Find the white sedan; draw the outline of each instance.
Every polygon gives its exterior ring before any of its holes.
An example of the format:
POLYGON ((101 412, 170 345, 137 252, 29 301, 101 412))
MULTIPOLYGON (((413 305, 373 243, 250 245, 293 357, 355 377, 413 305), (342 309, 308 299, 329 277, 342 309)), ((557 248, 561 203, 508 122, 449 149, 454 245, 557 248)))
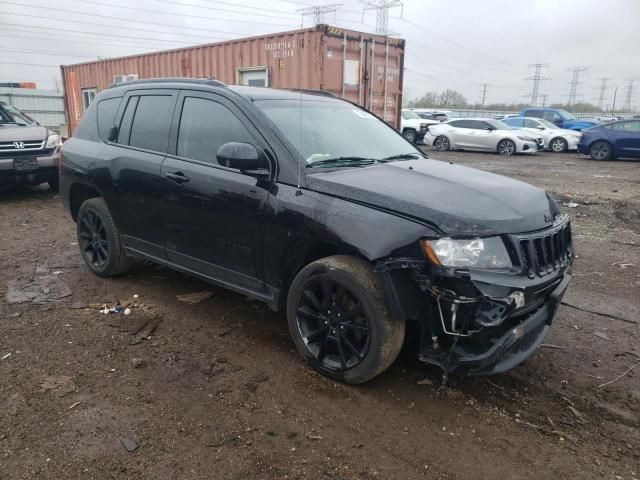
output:
POLYGON ((482 119, 457 119, 429 127, 423 142, 441 151, 461 149, 468 150, 480 150, 497 152, 503 155, 510 155, 518 153, 534 153, 543 148, 543 138, 538 134, 533 134, 528 131, 514 129, 499 120, 480 118, 482 119))
POLYGON ((510 117, 502 121, 511 127, 525 130, 538 134, 543 137, 544 143, 544 148, 557 153, 565 152, 570 150, 574 151, 577 150, 577 145, 581 137, 582 133, 578 131, 558 128, 555 124, 544 119, 523 117, 510 117))

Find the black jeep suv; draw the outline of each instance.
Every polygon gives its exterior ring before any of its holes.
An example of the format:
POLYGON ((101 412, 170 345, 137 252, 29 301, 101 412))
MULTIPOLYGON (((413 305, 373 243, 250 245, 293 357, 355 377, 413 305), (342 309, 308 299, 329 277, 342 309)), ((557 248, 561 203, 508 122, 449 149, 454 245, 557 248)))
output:
POLYGON ((512 368, 528 357, 544 339, 568 283, 573 254, 569 219, 543 190, 508 178, 428 158, 383 121, 358 106, 325 93, 232 86, 209 80, 165 79, 132 82, 107 89, 99 95, 64 148, 60 183, 61 197, 76 222, 80 252, 91 271, 103 277, 126 273, 135 257, 148 259, 266 302, 272 308, 286 310, 291 335, 301 354, 320 372, 348 383, 365 382, 385 370, 399 354, 410 321, 420 333, 420 359, 451 373, 492 374, 512 368))

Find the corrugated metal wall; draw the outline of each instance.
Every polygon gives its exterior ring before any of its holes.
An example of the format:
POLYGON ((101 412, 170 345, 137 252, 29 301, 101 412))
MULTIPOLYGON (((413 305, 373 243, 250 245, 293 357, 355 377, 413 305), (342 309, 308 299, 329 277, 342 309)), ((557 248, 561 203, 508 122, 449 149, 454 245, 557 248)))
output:
POLYGON ((401 102, 404 49, 404 41, 322 25, 313 28, 225 42, 66 66, 61 67, 69 125, 72 131, 83 112, 82 90, 94 88, 100 91, 112 84, 115 76, 135 74, 140 78, 171 77, 215 78, 229 84, 240 84, 240 72, 244 69, 263 67, 267 69, 269 86, 277 88, 297 88, 326 90, 365 106, 397 127, 401 102))
POLYGON ((63 96, 61 92, 50 90, 45 90, 21 88, 8 88, 2 87, 0 90, 0 100, 17 108, 36 120, 42 125, 55 130, 59 130, 61 126, 65 124, 65 116, 63 96))

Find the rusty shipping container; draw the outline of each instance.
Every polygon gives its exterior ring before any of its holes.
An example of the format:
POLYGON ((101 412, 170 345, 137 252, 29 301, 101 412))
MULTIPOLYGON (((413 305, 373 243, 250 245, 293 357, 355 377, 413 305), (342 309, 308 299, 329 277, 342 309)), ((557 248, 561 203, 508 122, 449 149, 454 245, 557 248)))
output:
POLYGON ((61 67, 67 120, 69 132, 73 132, 84 110, 98 93, 112 84, 134 79, 169 77, 214 78, 226 83, 283 88, 292 88, 324 90, 359 104, 368 109, 395 127, 399 125, 403 83, 404 41, 325 25, 318 25, 312 28, 125 57, 115 58, 61 67))

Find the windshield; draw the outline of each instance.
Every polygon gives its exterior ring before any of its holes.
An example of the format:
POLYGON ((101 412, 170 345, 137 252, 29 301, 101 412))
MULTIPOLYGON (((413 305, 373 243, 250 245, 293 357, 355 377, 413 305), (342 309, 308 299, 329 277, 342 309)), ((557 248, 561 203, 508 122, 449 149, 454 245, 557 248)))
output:
POLYGON ((513 128, 511 127, 505 123, 499 120, 491 119, 483 119, 484 121, 488 123, 496 129, 499 130, 510 130, 513 128))
POLYGON ((37 122, 27 115, 14 107, 3 102, 0 102, 0 124, 5 123, 16 124, 26 126, 34 124, 37 124, 37 122))
POLYGON ((577 120, 577 119, 574 115, 570 113, 565 110, 560 109, 559 111, 558 109, 558 114, 565 120, 577 120))
POLYGON ((408 110, 402 110, 402 117, 405 119, 420 119, 421 117, 419 115, 412 111, 408 110))
POLYGON ((406 141, 394 130, 376 117, 362 109, 349 103, 340 101, 259 100, 254 103, 278 128, 305 160, 306 166, 334 159, 352 160, 356 159, 383 160, 392 157, 406 155, 423 157, 422 153, 406 141))
POLYGON ((547 128, 554 129, 558 128, 556 127, 558 126, 549 121, 545 119, 537 119, 537 123, 538 122, 547 128))

